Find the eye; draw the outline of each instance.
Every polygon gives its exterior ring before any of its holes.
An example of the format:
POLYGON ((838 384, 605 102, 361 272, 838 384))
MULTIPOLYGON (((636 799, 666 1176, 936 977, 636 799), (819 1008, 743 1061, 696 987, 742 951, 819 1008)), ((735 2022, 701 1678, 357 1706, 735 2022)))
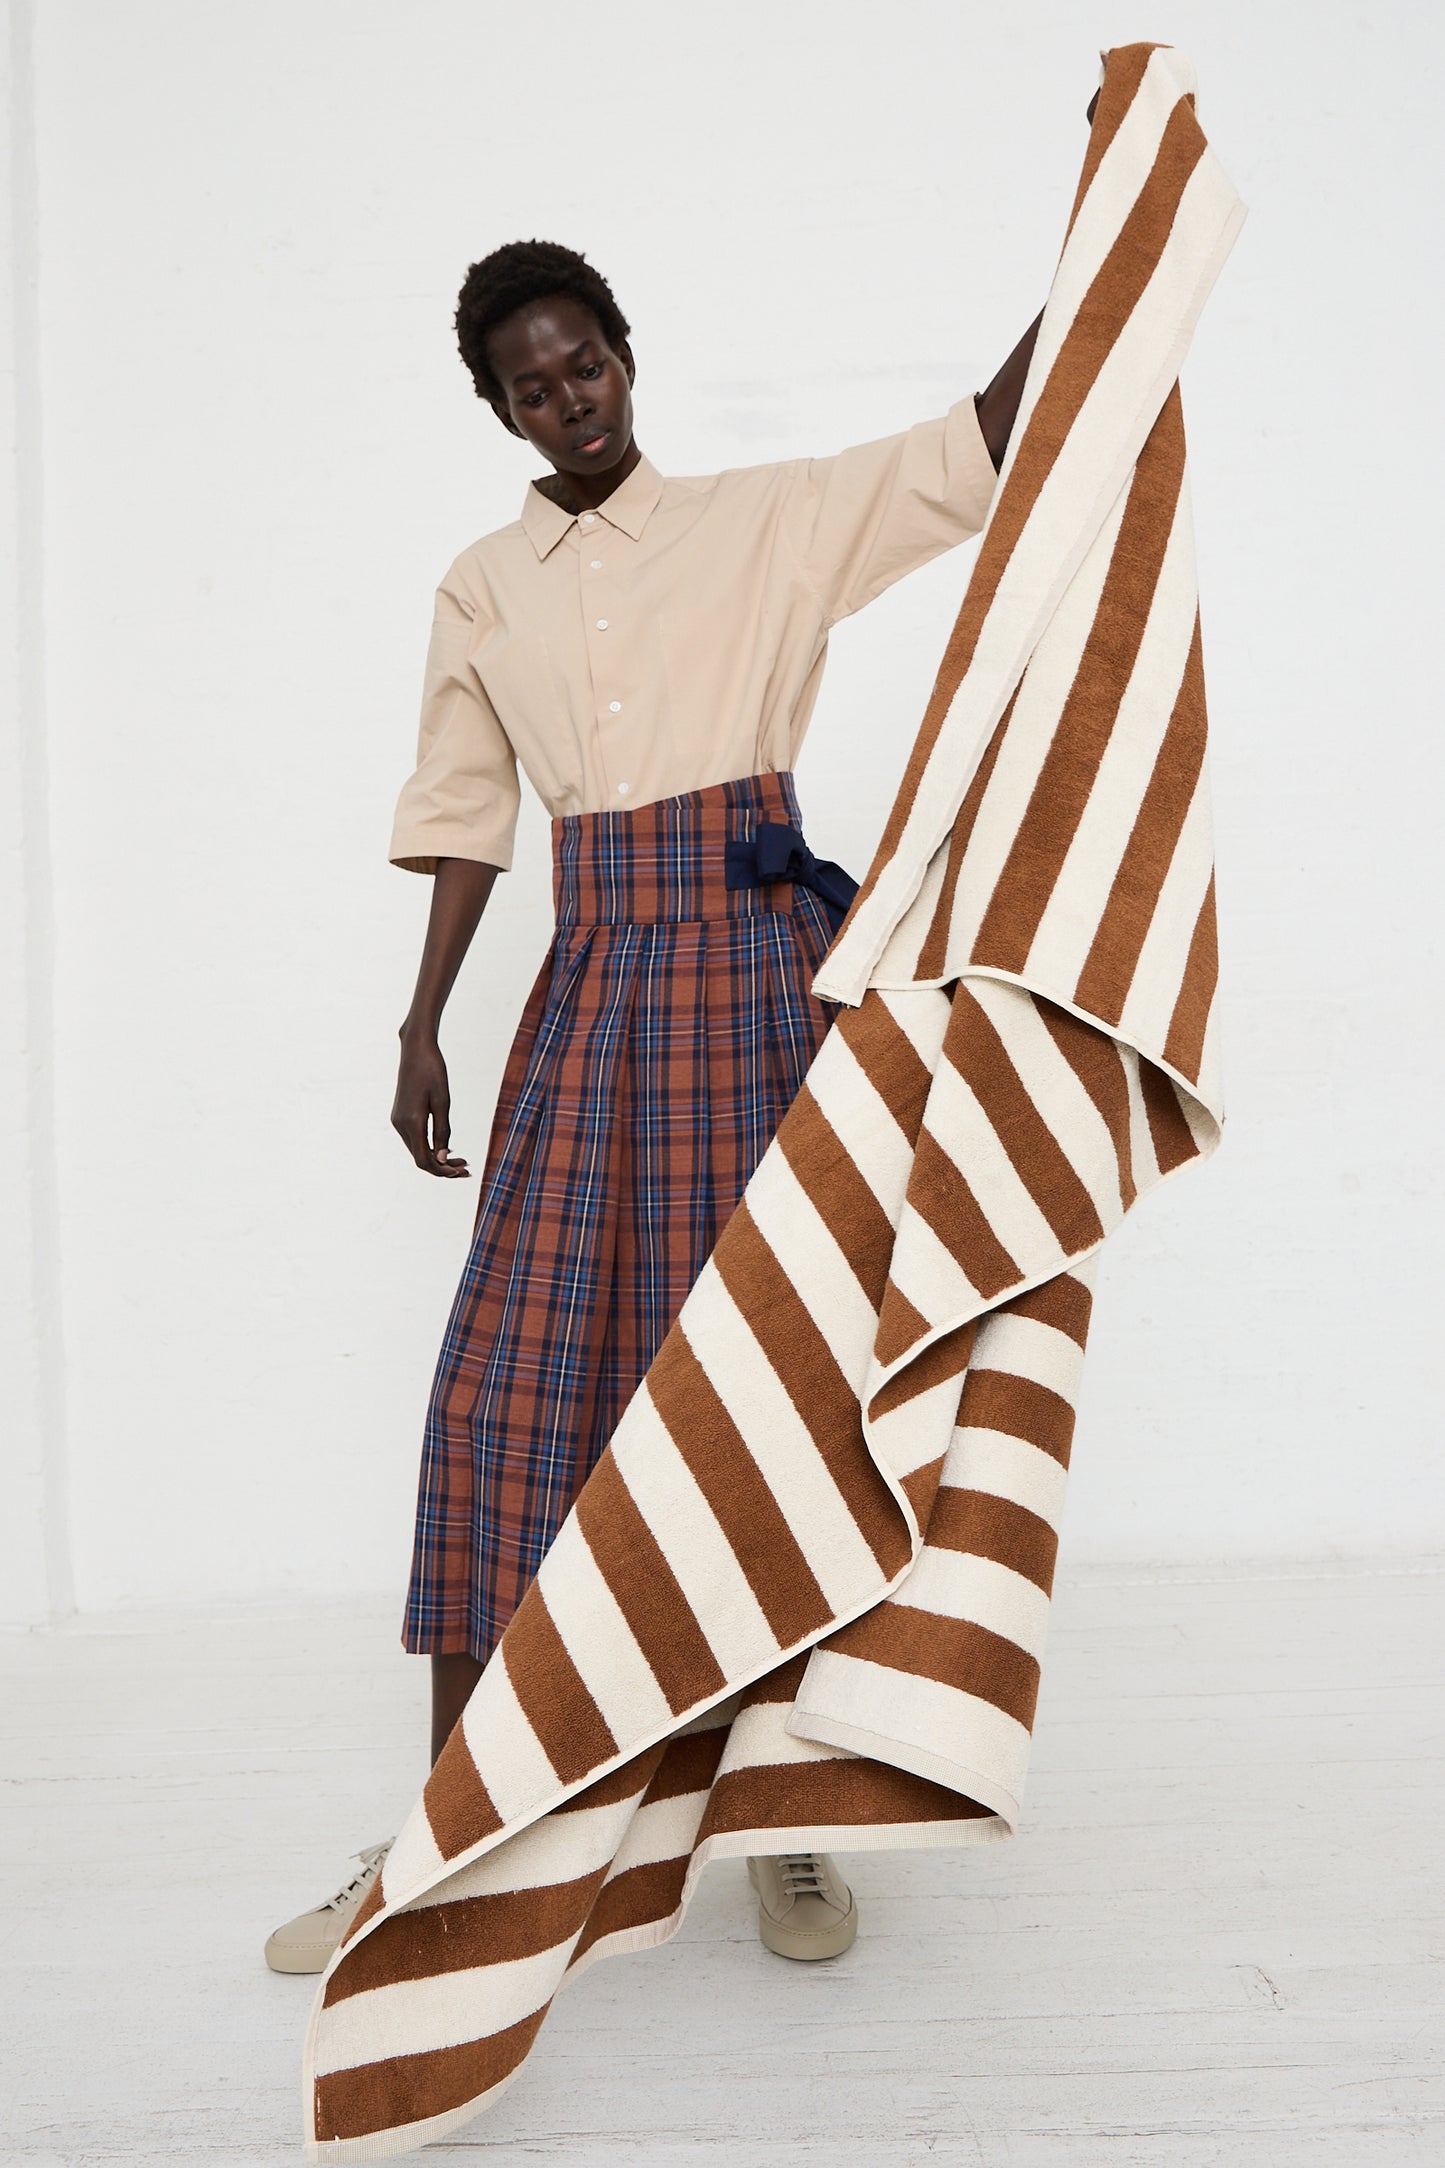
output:
POLYGON ((540 390, 525 397, 522 402, 525 406, 535 407, 543 403, 546 397, 545 391, 540 390))
POLYGON ((601 374, 603 366, 601 363, 590 363, 582 366, 578 374, 584 378, 592 378, 601 374))

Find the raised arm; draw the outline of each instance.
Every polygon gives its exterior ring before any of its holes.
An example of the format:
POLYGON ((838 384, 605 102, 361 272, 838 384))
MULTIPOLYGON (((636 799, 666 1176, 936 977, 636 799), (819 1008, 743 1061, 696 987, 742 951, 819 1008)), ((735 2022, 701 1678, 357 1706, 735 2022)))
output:
POLYGON ((978 395, 975 402, 981 431, 996 472, 1001 468, 1017 415, 1025 380, 1042 318, 1042 310, 1016 345, 984 391, 978 395))

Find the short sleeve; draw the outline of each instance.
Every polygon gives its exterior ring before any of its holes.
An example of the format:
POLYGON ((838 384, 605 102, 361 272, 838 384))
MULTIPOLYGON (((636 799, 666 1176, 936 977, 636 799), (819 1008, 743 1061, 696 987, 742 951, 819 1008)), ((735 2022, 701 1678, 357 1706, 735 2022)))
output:
POLYGON ((855 447, 834 456, 799 462, 793 470, 789 517, 794 547, 830 625, 858 610, 901 577, 982 530, 993 497, 996 476, 971 397, 956 404, 945 416, 918 425, 900 435, 855 447))
POLYGON ((407 870, 433 874, 441 857, 466 858, 509 870, 520 799, 516 754, 470 659, 476 610, 461 584, 451 575, 438 591, 424 681, 416 769, 399 795, 389 853, 391 862, 407 870))

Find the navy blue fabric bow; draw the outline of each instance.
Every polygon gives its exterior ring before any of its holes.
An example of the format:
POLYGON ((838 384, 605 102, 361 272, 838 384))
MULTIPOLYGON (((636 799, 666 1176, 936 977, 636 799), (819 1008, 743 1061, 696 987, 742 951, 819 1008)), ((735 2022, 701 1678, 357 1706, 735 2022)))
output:
POLYGON ((786 881, 809 888, 820 899, 835 935, 860 884, 835 862, 817 860, 809 850, 799 830, 792 825, 762 821, 749 839, 729 839, 725 845, 725 886, 731 890, 786 881))

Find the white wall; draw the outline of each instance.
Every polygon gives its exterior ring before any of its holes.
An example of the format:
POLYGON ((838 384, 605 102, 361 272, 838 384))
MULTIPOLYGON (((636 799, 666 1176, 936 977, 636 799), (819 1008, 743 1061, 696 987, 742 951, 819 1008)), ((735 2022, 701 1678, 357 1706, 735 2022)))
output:
MULTIPOLYGON (((477 404, 450 344, 449 313, 466 261, 503 239, 536 232, 592 251, 634 318, 641 441, 674 472, 824 449, 908 424, 984 381, 1045 293, 1081 153, 1098 46, 1147 33, 1194 52, 1207 125, 1254 213, 1206 317, 1187 376, 1214 718, 1233 1125, 1221 1159, 1143 1208, 1112 1250, 1089 1371, 1069 1540, 1073 1558, 1149 1560, 1421 1547, 1445 1542, 1432 1336, 1440 1192, 1429 1067, 1438 1043, 1431 898, 1442 771, 1433 664, 1440 572, 1439 16, 1434 8, 1263 0, 1120 7, 796 0, 701 10, 643 0, 522 15, 453 0, 37 1, 45 690, 56 927, 55 1102, 74 1569, 81 1606, 400 1585, 406 1567, 420 1415, 474 1195, 418 1176, 387 1129, 395 1052, 428 890, 383 862, 392 798, 407 766, 432 583, 461 544, 515 514, 530 463, 477 404)), ((962 555, 914 579, 841 633, 799 782, 814 843, 863 869, 968 569, 962 555)), ((479 1160, 506 1039, 548 935, 546 827, 534 807, 448 1018, 458 1144, 479 1160)))

